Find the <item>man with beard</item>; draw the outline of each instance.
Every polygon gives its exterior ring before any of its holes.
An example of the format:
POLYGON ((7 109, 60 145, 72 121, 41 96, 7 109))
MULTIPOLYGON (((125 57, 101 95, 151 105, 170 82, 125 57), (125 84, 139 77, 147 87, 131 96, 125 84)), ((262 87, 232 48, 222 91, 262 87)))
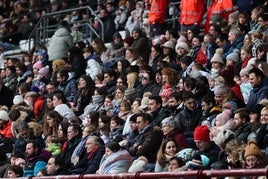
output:
POLYGON ((237 110, 236 109, 234 116, 233 123, 233 131, 235 134, 235 139, 238 141, 242 143, 247 143, 247 138, 250 133, 251 133, 251 129, 249 121, 250 120, 248 111, 246 109, 242 108, 237 110))
POLYGON ((25 170, 24 171, 24 176, 36 176, 39 171, 45 169, 48 159, 52 156, 50 155, 52 154, 45 150, 42 150, 40 145, 37 141, 33 140, 31 140, 27 142, 25 154, 26 156, 26 161, 27 161, 25 170))

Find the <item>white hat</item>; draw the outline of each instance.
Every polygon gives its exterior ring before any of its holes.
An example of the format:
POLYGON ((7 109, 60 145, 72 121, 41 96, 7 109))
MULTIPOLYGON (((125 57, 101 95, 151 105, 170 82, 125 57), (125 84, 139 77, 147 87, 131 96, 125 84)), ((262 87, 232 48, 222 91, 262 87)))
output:
POLYGON ((175 44, 174 43, 174 42, 170 40, 166 42, 162 45, 160 46, 162 47, 174 49, 175 44))
POLYGON ((7 112, 3 110, 1 110, 0 113, 0 120, 7 121, 9 120, 9 116, 7 112))
POLYGON ((148 107, 149 101, 149 97, 143 97, 141 103, 141 105, 139 107, 140 110, 143 110, 148 107))
POLYGON ((19 104, 23 102, 24 102, 24 100, 22 96, 20 95, 16 95, 13 99, 13 104, 19 104))
POLYGON ((176 51, 179 47, 184 49, 185 51, 189 52, 190 49, 188 45, 184 42, 178 42, 176 45, 175 49, 176 51))
POLYGON ((222 48, 218 48, 217 50, 216 48, 216 51, 214 55, 211 60, 211 64, 213 62, 221 63, 219 64, 224 64, 223 57, 223 49, 222 48))

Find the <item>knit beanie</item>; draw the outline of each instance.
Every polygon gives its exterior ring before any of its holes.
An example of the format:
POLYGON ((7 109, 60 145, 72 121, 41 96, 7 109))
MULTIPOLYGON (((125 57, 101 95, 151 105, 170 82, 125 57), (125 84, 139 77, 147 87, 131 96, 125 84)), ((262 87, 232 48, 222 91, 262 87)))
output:
POLYGON ((211 64, 213 62, 217 62, 221 64, 224 64, 223 57, 223 49, 222 48, 218 48, 217 50, 216 48, 216 51, 214 55, 211 60, 211 64))
POLYGON ((40 70, 43 66, 42 67, 42 62, 41 61, 37 61, 35 64, 34 62, 33 69, 36 69, 40 70))
POLYGON ((249 76, 249 73, 247 68, 243 68, 243 70, 242 68, 239 74, 240 74, 240 77, 242 75, 249 76))
POLYGON ((220 147, 221 147, 225 148, 226 144, 231 140, 235 138, 235 133, 230 130, 226 129, 227 130, 223 130, 219 131, 219 132, 214 140, 214 141, 216 144, 217 145, 220 147))
POLYGON ((6 69, 9 69, 14 75, 16 73, 16 69, 15 66, 7 66, 6 69))
POLYGON ((220 126, 225 124, 226 122, 230 120, 232 112, 231 114, 231 110, 224 110, 224 111, 216 116, 216 121, 219 121, 217 122, 221 125, 220 126))
POLYGON ((183 35, 181 35, 177 41, 177 43, 182 42, 183 42, 187 44, 187 40, 188 42, 187 38, 183 35))
POLYGON ((246 145, 244 157, 245 158, 251 155, 262 157, 263 155, 263 154, 260 149, 257 145, 255 141, 249 141, 247 145, 246 145))
POLYGON ((176 157, 180 157, 184 159, 185 161, 189 161, 192 160, 193 156, 197 153, 196 152, 194 149, 190 148, 186 148, 181 150, 176 154, 176 157))
POLYGON ((194 140, 206 141, 210 141, 210 139, 209 135, 210 131, 208 127, 206 126, 197 126, 194 131, 194 140))
POLYGON ((231 60, 235 63, 238 63, 239 59, 239 55, 235 52, 232 53, 226 56, 226 59, 230 59, 231 60))
POLYGON ((187 52, 189 52, 190 49, 188 45, 184 42, 178 42, 176 45, 175 50, 177 51, 178 48, 182 48, 183 49, 187 52))
POLYGON ((162 120, 164 121, 161 122, 162 126, 164 124, 171 127, 175 127, 176 126, 176 122, 173 117, 168 117, 162 120))
POLYGON ((230 14, 229 13, 229 18, 231 18, 235 20, 236 22, 238 20, 239 12, 240 11, 236 11, 234 12, 230 14))
POLYGON ((45 66, 47 67, 42 67, 38 72, 38 74, 40 74, 44 76, 44 77, 48 77, 49 71, 49 66, 45 66))
POLYGON ((13 99, 13 104, 19 104, 23 102, 24 100, 22 96, 20 95, 16 95, 13 99))
POLYGON ((164 88, 160 95, 161 97, 165 97, 168 98, 172 95, 173 91, 171 87, 169 86, 171 85, 166 85, 168 84, 164 85, 164 88))
POLYGON ((235 112, 238 108, 238 106, 236 102, 234 101, 226 101, 223 105, 223 109, 226 110, 231 110, 234 114, 234 110, 235 112))
POLYGON ((220 85, 216 85, 218 86, 215 86, 214 91, 214 95, 223 95, 228 93, 228 88, 224 86, 220 85))
POLYGON ((0 110, 0 120, 7 121, 9 120, 9 117, 7 112, 3 110, 0 110))
POLYGON ((161 46, 163 49, 164 47, 167 48, 174 49, 175 44, 174 43, 172 40, 170 40, 166 42, 162 45, 161 46))

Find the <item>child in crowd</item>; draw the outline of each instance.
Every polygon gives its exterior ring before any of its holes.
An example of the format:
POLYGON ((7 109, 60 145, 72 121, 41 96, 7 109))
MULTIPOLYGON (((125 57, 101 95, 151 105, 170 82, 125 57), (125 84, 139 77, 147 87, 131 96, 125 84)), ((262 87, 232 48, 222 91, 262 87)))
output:
POLYGON ((61 152, 61 146, 58 142, 58 137, 54 135, 51 135, 47 137, 46 142, 46 147, 45 149, 50 152, 52 152, 50 153, 54 156, 58 156, 61 152))
POLYGON ((179 157, 174 157, 170 158, 168 165, 168 170, 169 172, 173 172, 177 171, 182 167, 185 165, 185 160, 183 158, 179 157))
POLYGON ((119 117, 113 117, 112 119, 111 117, 110 128, 110 140, 116 141, 119 142, 123 140, 123 135, 122 135, 124 124, 124 120, 119 117))

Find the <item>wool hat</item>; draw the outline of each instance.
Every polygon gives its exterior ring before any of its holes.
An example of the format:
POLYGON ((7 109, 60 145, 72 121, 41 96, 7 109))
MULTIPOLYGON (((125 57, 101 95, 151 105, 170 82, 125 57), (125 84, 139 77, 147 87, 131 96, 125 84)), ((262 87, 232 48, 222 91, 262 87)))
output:
POLYGON ((164 119, 161 123, 162 125, 165 124, 171 127, 175 127, 176 126, 176 122, 173 117, 168 117, 164 119))
POLYGON ((39 93, 40 89, 36 86, 31 86, 30 91, 32 92, 39 93))
POLYGON ((240 11, 236 11, 234 12, 230 14, 229 13, 229 18, 231 18, 235 20, 236 22, 238 20, 239 12, 240 11))
POLYGON ((143 97, 141 103, 141 105, 139 107, 140 110, 143 110, 148 107, 149 101, 149 97, 143 97))
POLYGON ((171 87, 169 85, 165 85, 163 90, 160 95, 161 97, 165 97, 168 98, 172 95, 173 91, 171 87))
POLYGON ((223 49, 222 48, 218 48, 217 50, 216 48, 216 51, 214 55, 211 60, 211 63, 216 62, 222 64, 224 64, 223 57, 223 49))
POLYGON ((232 111, 233 112, 237 110, 238 108, 238 106, 236 102, 234 101, 226 101, 223 105, 223 109, 226 110, 227 109, 232 111))
POLYGON ((160 46, 163 48, 167 48, 174 49, 175 44, 174 43, 172 40, 170 40, 166 42, 162 45, 160 46))
POLYGON ((13 74, 16 73, 16 69, 15 66, 7 66, 6 69, 9 69, 13 74))
POLYGON ((0 120, 7 121, 9 120, 9 116, 7 112, 3 110, 0 110, 0 120))
POLYGON ((33 68, 33 69, 37 69, 40 70, 43 66, 41 61, 38 61, 34 63, 33 68))
POLYGON ((197 70, 192 70, 190 73, 190 77, 196 79, 197 79, 197 78, 202 76, 201 72, 197 70))
POLYGON ((206 126, 197 126, 194 131, 194 140, 206 141, 210 141, 210 139, 209 135, 210 131, 208 127, 206 126))
POLYGON ((187 52, 189 52, 190 48, 189 48, 188 44, 187 44, 184 42, 178 42, 176 45, 175 50, 177 51, 178 48, 182 48, 183 49, 187 52))
POLYGON ((249 141, 247 145, 246 145, 244 157, 245 158, 248 156, 252 155, 262 157, 263 155, 263 154, 260 149, 257 145, 255 141, 249 141))
POLYGON ((243 70, 242 68, 239 74, 241 75, 239 76, 244 75, 249 76, 249 72, 247 68, 243 68, 243 70))
POLYGON ((42 67, 38 72, 38 74, 40 74, 44 76, 44 77, 48 77, 49 71, 49 66, 44 66, 46 67, 42 67))
POLYGON ((223 125, 228 121, 230 120, 232 112, 230 111, 232 110, 224 110, 224 111, 216 116, 216 120, 222 125, 223 125))
POLYGON ((235 138, 235 133, 230 130, 226 129, 227 130, 220 130, 216 137, 215 136, 214 142, 220 147, 225 148, 226 144, 231 140, 235 138))
POLYGON ((181 35, 177 41, 177 43, 182 42, 183 42, 187 44, 187 40, 188 42, 187 38, 183 35, 181 35))
POLYGON ((229 93, 228 92, 228 88, 224 86, 220 85, 216 85, 218 86, 215 86, 214 91, 214 95, 221 95, 229 93))
POLYGON ((24 100, 22 96, 21 95, 18 95, 14 96, 13 100, 13 104, 19 104, 23 102, 24 102, 24 100))
POLYGON ((235 52, 232 53, 226 56, 226 59, 230 59, 231 60, 235 63, 238 63, 239 59, 239 55, 235 52))
POLYGON ((126 37, 124 40, 124 42, 128 44, 130 47, 133 43, 133 38, 129 36, 130 37, 126 37))
POLYGON ((211 18, 210 22, 212 23, 210 24, 217 24, 222 20, 221 16, 217 15, 213 15, 211 18))

